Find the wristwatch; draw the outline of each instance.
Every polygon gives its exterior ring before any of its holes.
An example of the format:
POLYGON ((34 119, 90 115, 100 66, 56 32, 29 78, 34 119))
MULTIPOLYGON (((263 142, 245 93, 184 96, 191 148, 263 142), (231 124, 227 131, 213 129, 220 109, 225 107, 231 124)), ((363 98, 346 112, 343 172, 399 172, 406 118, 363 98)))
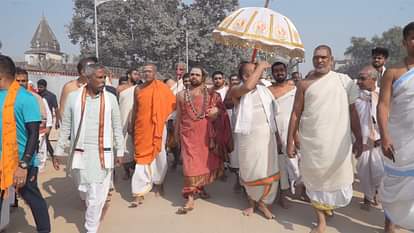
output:
POLYGON ((23 169, 27 169, 28 168, 28 164, 24 161, 19 161, 19 167, 23 169))

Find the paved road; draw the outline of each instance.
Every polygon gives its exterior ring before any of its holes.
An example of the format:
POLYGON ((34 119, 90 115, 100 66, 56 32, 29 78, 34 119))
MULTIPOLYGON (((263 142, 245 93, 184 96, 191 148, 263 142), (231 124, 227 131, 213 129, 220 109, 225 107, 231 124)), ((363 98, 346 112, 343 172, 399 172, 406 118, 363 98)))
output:
MULTIPOLYGON (((258 215, 248 217, 242 216, 241 209, 245 206, 246 198, 241 194, 232 193, 232 185, 235 179, 230 179, 226 182, 218 181, 207 188, 213 198, 206 200, 197 200, 195 210, 184 217, 174 213, 183 202, 180 193, 182 185, 181 171, 169 171, 165 184, 165 197, 155 197, 153 193, 148 194, 143 205, 134 209, 128 208, 130 199, 130 187, 128 182, 121 179, 123 172, 118 167, 116 179, 115 191, 113 195, 109 209, 100 227, 100 233, 213 233, 272 233, 309 232, 311 225, 314 220, 314 213, 307 203, 296 201, 291 201, 291 208, 287 210, 282 209, 276 205, 273 205, 273 211, 276 215, 276 220, 267 220, 258 215)), ((49 206, 49 211, 52 223, 52 233, 70 233, 83 232, 83 221, 84 213, 75 188, 70 178, 66 178, 64 171, 54 171, 49 161, 45 172, 39 175, 39 185, 49 206)), ((329 227, 327 232, 358 233, 382 232, 383 220, 383 213, 378 209, 373 209, 369 212, 359 210, 360 193, 355 192, 355 198, 347 208, 339 209, 334 218, 329 221, 329 227)), ((34 223, 30 211, 21 200, 19 209, 14 210, 11 217, 12 221, 6 233, 30 233, 35 232, 34 223)))

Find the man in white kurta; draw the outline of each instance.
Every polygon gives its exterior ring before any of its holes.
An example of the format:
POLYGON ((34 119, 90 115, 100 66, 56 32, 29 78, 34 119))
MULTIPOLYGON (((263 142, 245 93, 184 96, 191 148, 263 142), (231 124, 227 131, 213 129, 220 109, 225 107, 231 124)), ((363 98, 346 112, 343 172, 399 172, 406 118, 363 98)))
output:
POLYGON ((414 113, 414 38, 414 21, 403 27, 403 44, 408 54, 401 63, 392 68, 388 69, 383 78, 381 84, 380 98, 378 106, 378 119, 381 135, 381 142, 384 155, 385 173, 379 192, 380 199, 383 207, 386 219, 385 226, 385 232, 390 233, 395 232, 395 224, 414 231, 414 157, 413 153, 414 149, 414 117, 412 117, 414 113))
POLYGON ((133 139, 129 131, 131 131, 131 125, 130 125, 134 100, 134 91, 137 85, 133 85, 123 90, 119 93, 119 106, 121 118, 122 129, 124 140, 124 153, 123 164, 125 172, 125 176, 124 179, 129 179, 132 175, 135 166, 134 155, 134 146, 133 139))
POLYGON ((356 139, 355 148, 357 156, 362 152, 362 141, 358 116, 354 104, 358 94, 358 86, 346 75, 331 71, 333 59, 331 49, 325 45, 320 45, 314 51, 313 62, 315 70, 308 78, 299 82, 293 110, 289 126, 287 152, 289 156, 295 156, 295 143, 294 136, 298 129, 301 155, 300 170, 307 193, 316 212, 318 219, 318 226, 311 232, 326 232, 326 215, 332 215, 332 210, 339 207, 344 207, 350 203, 352 196, 353 170, 351 157, 352 153, 352 144, 351 127, 356 139))
POLYGON ((85 220, 85 228, 87 233, 97 233, 101 217, 102 211, 106 201, 110 186, 112 174, 114 166, 114 147, 118 157, 116 162, 119 163, 119 157, 124 156, 123 147, 123 141, 120 114, 116 97, 104 90, 105 77, 105 68, 97 63, 86 67, 85 71, 87 79, 87 84, 76 91, 70 93, 66 102, 58 142, 55 152, 54 165, 57 170, 59 167, 58 157, 64 155, 64 151, 66 140, 70 135, 71 141, 71 151, 68 165, 79 191, 84 194, 86 207, 85 220))
POLYGON ((380 151, 380 137, 377 123, 376 110, 379 96, 379 90, 376 86, 376 81, 380 74, 371 66, 367 66, 361 70, 357 79, 357 84, 360 89, 360 94, 355 104, 356 108, 358 112, 361 124, 361 131, 363 139, 363 151, 360 157, 357 158, 358 160, 356 168, 357 170, 357 175, 360 181, 360 188, 364 195, 364 201, 361 205, 361 208, 365 210, 369 210, 371 205, 376 205, 376 193, 379 187, 384 171, 383 166, 382 155, 380 151))

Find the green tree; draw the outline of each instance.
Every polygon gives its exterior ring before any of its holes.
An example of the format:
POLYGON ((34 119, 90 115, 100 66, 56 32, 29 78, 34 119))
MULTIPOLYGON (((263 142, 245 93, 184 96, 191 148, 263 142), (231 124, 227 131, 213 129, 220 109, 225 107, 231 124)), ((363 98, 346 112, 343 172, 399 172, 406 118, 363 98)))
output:
POLYGON ((346 73, 352 77, 357 77, 359 71, 366 65, 371 64, 371 50, 375 47, 384 47, 388 49, 390 55, 388 59, 387 66, 391 66, 402 60, 400 59, 406 55, 405 51, 402 46, 402 27, 394 27, 384 32, 383 32, 381 36, 375 36, 369 40, 363 37, 351 37, 351 46, 348 47, 345 52, 344 55, 350 59, 350 63, 338 69, 341 73, 342 72, 346 73))
POLYGON ((235 10, 239 5, 239 0, 195 0, 192 4, 183 6, 184 16, 186 23, 186 28, 189 32, 189 46, 190 50, 189 55, 190 64, 201 63, 209 72, 213 72, 215 70, 220 70, 227 74, 234 73, 237 69, 239 62, 248 58, 245 55, 247 51, 236 48, 232 48, 221 45, 214 42, 212 36, 213 31, 229 13, 235 10))
MULTIPOLYGON (((99 51, 100 59, 105 65, 127 67, 134 65, 141 65, 146 62, 153 62, 157 64, 161 72, 167 72, 172 71, 175 63, 185 61, 185 31, 188 30, 189 46, 189 64, 201 63, 210 71, 221 70, 228 74, 234 72, 240 60, 244 59, 243 54, 247 51, 223 46, 215 43, 212 38, 212 31, 227 15, 238 7, 238 0, 195 0, 190 4, 186 4, 179 0, 129 0, 125 2, 113 0, 99 6, 98 13, 99 51)), ((72 21, 69 26, 69 37, 74 44, 79 43, 81 48, 81 56, 95 55, 94 14, 94 0, 74 0, 74 10, 72 21)))
MULTIPOLYGON (((134 65, 141 65, 147 62, 153 62, 157 64, 161 71, 169 70, 178 59, 179 35, 178 21, 180 16, 179 0, 148 1, 146 0, 130 0, 125 2, 117 1, 110 1, 98 6, 99 53, 101 62, 106 65, 126 67, 134 65)), ((74 44, 79 43, 81 48, 81 55, 84 56, 95 54, 94 13, 94 0, 75 0, 72 21, 69 26, 69 37, 74 44)))

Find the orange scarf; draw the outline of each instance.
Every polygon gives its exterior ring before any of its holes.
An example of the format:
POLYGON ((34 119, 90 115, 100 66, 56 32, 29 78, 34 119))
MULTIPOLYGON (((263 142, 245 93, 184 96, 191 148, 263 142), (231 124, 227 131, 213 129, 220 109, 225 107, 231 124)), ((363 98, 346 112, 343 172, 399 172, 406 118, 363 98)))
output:
POLYGON ((13 179, 14 173, 18 165, 19 158, 18 151, 17 137, 16 126, 16 122, 14 114, 14 105, 16 98, 20 86, 15 80, 9 88, 5 99, 2 116, 2 149, 0 163, 0 189, 7 192, 8 188, 13 185, 13 179))

